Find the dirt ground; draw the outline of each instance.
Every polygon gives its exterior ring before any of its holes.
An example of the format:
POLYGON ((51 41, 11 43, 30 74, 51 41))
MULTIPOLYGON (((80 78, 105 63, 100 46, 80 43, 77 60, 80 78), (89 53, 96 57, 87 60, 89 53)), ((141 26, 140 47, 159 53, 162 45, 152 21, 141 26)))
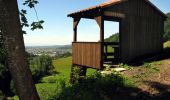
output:
POLYGON ((162 100, 170 100, 170 58, 168 59, 166 59, 158 61, 152 64, 150 68, 143 67, 143 65, 135 67, 131 70, 126 71, 123 73, 124 75, 133 79, 134 79, 135 85, 144 92, 145 92, 154 97, 158 97, 156 96, 163 98, 162 100), (154 68, 151 67, 154 66, 154 68))

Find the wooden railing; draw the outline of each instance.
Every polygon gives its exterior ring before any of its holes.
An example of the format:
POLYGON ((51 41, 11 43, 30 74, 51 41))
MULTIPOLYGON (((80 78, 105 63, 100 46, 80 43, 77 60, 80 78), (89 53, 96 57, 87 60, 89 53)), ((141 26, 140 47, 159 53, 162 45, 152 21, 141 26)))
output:
POLYGON ((101 55, 103 55, 101 50, 102 48, 102 44, 99 42, 73 42, 72 47, 73 45, 73 63, 74 65, 78 65, 91 68, 100 69, 101 69, 103 64, 102 57, 101 55))
POLYGON ((119 43, 117 42, 104 42, 104 62, 108 62, 117 63, 115 62, 119 61, 120 55, 120 50, 119 43), (108 50, 108 46, 109 46, 113 49, 112 52, 109 52, 108 50))

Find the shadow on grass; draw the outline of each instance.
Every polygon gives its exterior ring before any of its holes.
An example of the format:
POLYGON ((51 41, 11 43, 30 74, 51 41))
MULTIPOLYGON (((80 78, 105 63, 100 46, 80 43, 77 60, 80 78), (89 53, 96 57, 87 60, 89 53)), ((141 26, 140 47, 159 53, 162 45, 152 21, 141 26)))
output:
POLYGON ((159 61, 164 60, 170 58, 170 48, 168 48, 164 49, 162 52, 155 54, 147 55, 139 57, 132 61, 133 62, 128 63, 128 65, 135 66, 140 66, 144 64, 146 62, 150 63, 148 62, 159 61))
POLYGON ((149 84, 152 88, 156 89, 159 93, 154 95, 155 96, 151 96, 152 98, 152 100, 170 100, 170 85, 162 84, 157 82, 145 81, 145 83, 149 84))
POLYGON ((68 87, 63 88, 60 94, 58 94, 57 98, 54 99, 65 100, 150 100, 152 97, 147 93, 141 91, 141 90, 134 86, 133 82, 130 80, 120 75, 112 75, 102 76, 98 74, 99 75, 97 75, 83 79, 78 83, 75 83, 75 84, 68 87))
POLYGON ((154 82, 146 82, 149 84, 154 88, 160 92, 159 94, 155 95, 151 95, 148 93, 143 91, 135 86, 134 85, 132 81, 120 75, 115 75, 103 76, 105 77, 98 75, 100 76, 95 76, 84 79, 82 79, 80 83, 77 83, 68 87, 63 88, 62 90, 55 99, 60 100, 170 100, 170 92, 169 90, 170 86, 154 82))

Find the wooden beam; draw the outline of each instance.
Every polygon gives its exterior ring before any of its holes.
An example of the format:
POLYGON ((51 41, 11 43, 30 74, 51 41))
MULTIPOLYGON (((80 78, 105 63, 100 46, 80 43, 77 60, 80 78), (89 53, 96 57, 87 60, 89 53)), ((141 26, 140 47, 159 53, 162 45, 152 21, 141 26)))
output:
POLYGON ((104 18, 101 14, 101 16, 98 16, 94 18, 99 26, 100 28, 100 41, 101 45, 100 50, 101 51, 100 54, 100 61, 101 59, 100 63, 100 67, 102 70, 103 66, 104 58, 103 60, 104 50, 104 44, 103 46, 104 40, 104 18))
POLYGON ((99 16, 94 18, 99 26, 100 28, 100 42, 104 42, 104 20, 103 16, 99 16))
POLYGON ((73 42, 76 42, 77 40, 77 27, 79 23, 81 18, 74 18, 73 23, 73 32, 74 30, 73 42))
POLYGON ((121 18, 125 18, 125 14, 121 13, 113 12, 109 11, 105 11, 104 14, 104 16, 114 17, 121 18))

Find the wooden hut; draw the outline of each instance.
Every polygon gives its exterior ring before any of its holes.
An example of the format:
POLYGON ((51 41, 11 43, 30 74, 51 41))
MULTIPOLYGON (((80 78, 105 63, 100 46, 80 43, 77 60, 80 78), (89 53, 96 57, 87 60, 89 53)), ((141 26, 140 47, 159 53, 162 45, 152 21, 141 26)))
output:
POLYGON ((73 23, 74 23, 73 27, 74 33, 74 40, 72 44, 73 52, 73 65, 83 66, 81 67, 85 68, 89 67, 90 68, 101 69, 103 68, 103 64, 108 61, 112 61, 113 62, 118 60, 121 62, 128 62, 138 57, 145 55, 161 52, 163 49, 163 40, 164 26, 164 22, 166 18, 166 15, 162 12, 148 0, 109 0, 111 1, 92 7, 79 11, 69 14, 68 17, 72 17, 74 19, 73 23), (100 41, 96 42, 78 42, 77 39, 77 28, 78 24, 81 19, 82 18, 92 19, 96 20, 96 21, 100 28, 100 41), (119 43, 109 42, 104 42, 104 21, 112 21, 119 22, 119 43), (108 53, 106 48, 108 45, 112 46, 114 50, 114 53, 108 53), (106 57, 111 55, 115 56, 112 58, 108 58, 106 57))

